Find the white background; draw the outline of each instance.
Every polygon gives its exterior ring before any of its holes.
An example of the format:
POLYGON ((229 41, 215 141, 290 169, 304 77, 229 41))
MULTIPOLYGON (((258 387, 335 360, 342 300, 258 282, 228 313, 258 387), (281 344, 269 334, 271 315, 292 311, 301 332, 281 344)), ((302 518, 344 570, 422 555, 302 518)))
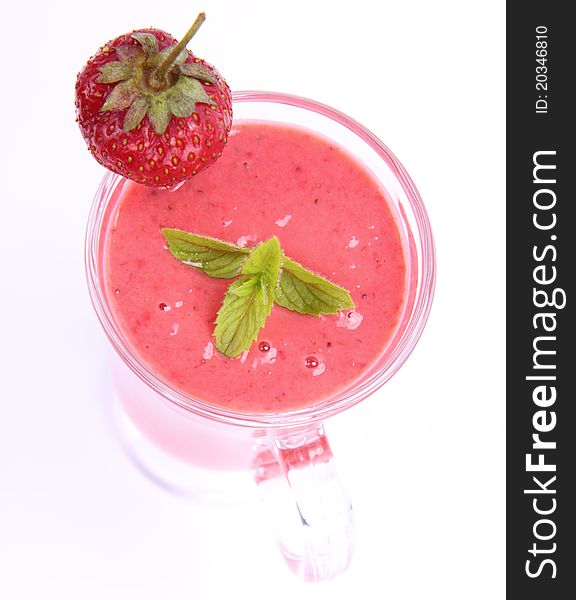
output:
POLYGON ((0 336, 2 387, 0 398, 0 598, 116 600, 244 598, 492 599, 504 597, 504 5, 495 0, 473 3, 456 0, 380 2, 374 0, 269 2, 256 0, 187 2, 101 0, 97 3, 55 1, 14 3, 3 27, 0 164, 2 168, 0 336), (87 153, 74 120, 74 82, 83 62, 109 39, 138 27, 157 26, 179 37, 201 9, 209 17, 192 44, 193 51, 218 67, 233 89, 269 89, 307 96, 336 107, 365 124, 393 150, 412 175, 428 209, 437 242, 438 276, 435 304, 425 333, 406 365, 378 394, 328 424, 332 445, 355 506, 357 526, 355 561, 348 572, 331 582, 313 585, 300 582, 284 566, 256 503, 223 508, 198 506, 161 491, 137 471, 119 448, 104 417, 105 340, 88 300, 83 271, 83 235, 90 204, 104 170, 87 153))

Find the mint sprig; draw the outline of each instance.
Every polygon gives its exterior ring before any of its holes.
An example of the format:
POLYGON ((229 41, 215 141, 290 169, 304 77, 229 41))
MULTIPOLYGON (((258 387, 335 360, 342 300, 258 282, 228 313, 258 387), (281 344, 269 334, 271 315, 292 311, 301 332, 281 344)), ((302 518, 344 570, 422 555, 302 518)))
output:
POLYGON ((272 309, 274 303, 298 313, 317 317, 323 314, 334 314, 341 310, 353 308, 354 304, 348 291, 313 272, 283 254, 279 241, 274 237, 252 248, 244 248, 210 237, 197 235, 176 229, 162 229, 171 254, 183 263, 201 270, 210 277, 230 279, 239 276, 228 288, 215 322, 214 335, 217 349, 228 357, 235 357, 248 350, 257 337, 272 309))

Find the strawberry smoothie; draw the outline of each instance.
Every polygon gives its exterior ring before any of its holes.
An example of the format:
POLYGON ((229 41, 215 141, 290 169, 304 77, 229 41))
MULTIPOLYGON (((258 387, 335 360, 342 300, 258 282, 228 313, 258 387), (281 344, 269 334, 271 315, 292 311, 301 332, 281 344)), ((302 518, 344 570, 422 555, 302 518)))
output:
POLYGON ((114 316, 136 354, 165 382, 184 393, 206 403, 245 413, 280 413, 319 404, 350 387, 382 356, 398 328, 406 299, 407 275, 403 240, 379 182, 352 155, 310 130, 267 122, 248 121, 236 123, 224 153, 216 163, 174 191, 149 188, 129 181, 112 205, 104 240, 104 288, 114 316), (249 247, 276 235, 286 255, 349 291, 356 309, 319 317, 302 315, 275 305, 255 344, 239 358, 226 358, 214 348, 214 322, 230 280, 214 279, 176 260, 167 249, 161 228, 175 228, 249 247))

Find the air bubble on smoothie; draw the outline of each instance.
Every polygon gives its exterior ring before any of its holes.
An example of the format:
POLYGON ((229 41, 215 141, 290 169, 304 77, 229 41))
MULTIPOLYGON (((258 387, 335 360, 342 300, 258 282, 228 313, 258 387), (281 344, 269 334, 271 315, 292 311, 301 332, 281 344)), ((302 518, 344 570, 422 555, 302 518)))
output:
POLYGON ((348 243, 348 247, 350 248, 354 248, 359 245, 360 242, 359 239, 354 236, 352 236, 352 237, 348 243))
POLYGON ((275 224, 280 227, 285 227, 288 223, 292 217, 292 215, 288 214, 282 218, 275 221, 275 224))
POLYGON ((264 352, 268 352, 270 349, 270 344, 266 341, 261 341, 258 346, 260 351, 264 352))
POLYGON ((227 227, 232 224, 233 220, 228 220, 223 222, 223 227, 227 227))
POLYGON ((176 301, 174 306, 176 307, 174 308, 179 308, 183 306, 184 302, 182 301, 176 301))
POLYGON ((165 303, 163 302, 159 304, 159 309, 162 311, 166 312, 171 310, 171 307, 165 303))
POLYGON ((314 356, 307 356, 304 362, 304 366, 308 369, 316 369, 320 364, 319 360, 314 356))
POLYGON ((359 327, 363 320, 363 315, 359 311, 355 310, 349 311, 341 311, 337 314, 339 315, 336 325, 337 327, 344 328, 350 330, 354 330, 359 327))
POLYGON ((371 225, 367 228, 371 230, 375 229, 375 225, 371 225))
POLYGON ((174 323, 170 332, 169 333, 170 336, 175 336, 178 332, 179 328, 179 324, 175 323, 174 323))
POLYGON ((120 294, 120 289, 116 288, 114 291, 114 292, 116 295, 120 294))
POLYGON ((251 369, 256 369, 258 366, 266 364, 271 364, 275 363, 277 355, 277 348, 271 347, 266 353, 263 357, 258 358, 254 359, 251 365, 251 369))
POLYGON ((249 241, 256 241, 257 237, 254 235, 244 235, 246 236, 242 236, 237 240, 236 245, 243 248, 247 246, 249 241))
POLYGON ((353 263, 348 267, 353 270, 354 269, 356 269, 356 265, 353 263))
POLYGON ((208 342, 203 351, 203 359, 205 360, 209 360, 213 357, 214 353, 214 346, 212 342, 208 342))

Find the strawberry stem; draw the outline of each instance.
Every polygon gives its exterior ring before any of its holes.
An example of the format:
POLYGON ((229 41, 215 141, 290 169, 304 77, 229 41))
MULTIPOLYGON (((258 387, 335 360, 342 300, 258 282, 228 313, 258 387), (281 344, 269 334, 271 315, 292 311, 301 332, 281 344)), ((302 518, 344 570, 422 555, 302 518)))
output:
POLYGON ((173 48, 166 58, 158 67, 154 75, 155 79, 160 82, 164 81, 166 75, 169 69, 178 56, 185 48, 205 20, 205 13, 201 12, 198 16, 190 28, 180 42, 175 46, 173 48))

